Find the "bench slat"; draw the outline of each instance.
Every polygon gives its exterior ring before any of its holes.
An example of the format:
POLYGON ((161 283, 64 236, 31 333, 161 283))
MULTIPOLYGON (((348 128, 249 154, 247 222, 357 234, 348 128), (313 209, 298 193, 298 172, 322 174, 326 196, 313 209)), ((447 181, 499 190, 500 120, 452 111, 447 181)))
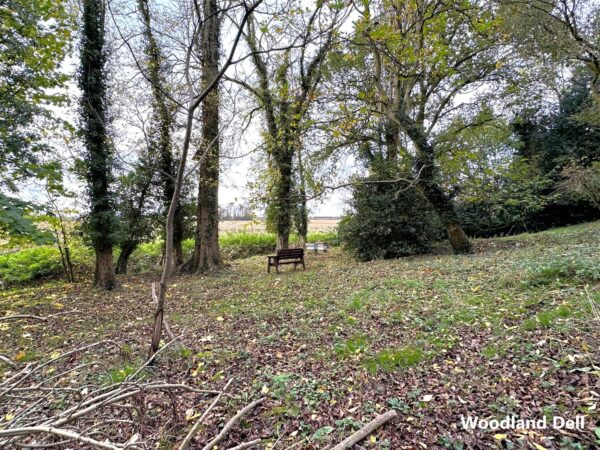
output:
POLYGON ((278 265, 290 264, 294 264, 295 269, 299 263, 305 270, 304 255, 304 248, 292 248, 288 249, 284 249, 278 250, 275 256, 268 256, 268 272, 270 272, 271 265, 275 267, 278 272, 278 265))

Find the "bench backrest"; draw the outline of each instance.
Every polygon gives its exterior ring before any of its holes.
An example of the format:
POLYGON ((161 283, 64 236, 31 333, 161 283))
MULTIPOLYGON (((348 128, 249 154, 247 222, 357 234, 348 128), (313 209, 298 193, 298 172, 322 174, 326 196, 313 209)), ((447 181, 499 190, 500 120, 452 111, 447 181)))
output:
POLYGON ((281 259, 288 259, 299 258, 303 257, 304 253, 304 249, 302 248, 291 248, 289 249, 282 249, 277 251, 277 257, 281 259))

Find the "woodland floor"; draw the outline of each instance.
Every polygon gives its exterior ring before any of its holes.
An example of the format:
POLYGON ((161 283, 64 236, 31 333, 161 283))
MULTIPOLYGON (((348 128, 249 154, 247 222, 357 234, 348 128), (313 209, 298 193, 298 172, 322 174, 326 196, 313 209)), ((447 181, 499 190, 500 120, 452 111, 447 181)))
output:
MULTIPOLYGON (((336 248, 328 254, 308 255, 306 272, 287 266, 280 275, 266 273, 266 257, 255 257, 234 262, 217 276, 177 276, 168 297, 167 317, 176 335, 182 334, 185 347, 163 352, 150 376, 218 390, 233 376, 236 399, 222 401, 196 437, 195 447, 208 440, 239 407, 260 396, 269 398, 231 432, 219 450, 256 437, 264 437, 262 449, 325 449, 380 413, 394 407, 400 414, 356 447, 368 449, 451 448, 498 448, 577 449, 600 448, 600 318, 593 316, 592 304, 600 305, 600 222, 539 233, 477 241, 475 254, 467 256, 444 254, 365 263, 354 262, 336 248), (525 418, 586 416, 585 430, 497 431, 463 430, 460 415, 502 419, 510 413, 525 418)), ((0 351, 22 364, 103 339, 116 340, 119 349, 95 350, 83 357, 101 359, 115 382, 139 367, 150 337, 152 316, 150 285, 157 275, 122 276, 118 290, 104 294, 83 281, 74 285, 55 282, 0 292, 0 315, 33 314, 45 316, 61 311, 69 312, 44 322, 15 321, 0 323, 0 351)), ((145 422, 161 440, 152 444, 168 449, 190 430, 190 416, 205 409, 210 400, 187 394, 179 399, 183 405, 176 418, 167 410, 145 422)), ((65 382, 84 383, 88 378, 106 376, 99 373, 71 373, 65 382)), ((8 366, 0 364, 0 381, 11 373, 8 366)), ((0 402, 0 427, 9 406, 0 402)))

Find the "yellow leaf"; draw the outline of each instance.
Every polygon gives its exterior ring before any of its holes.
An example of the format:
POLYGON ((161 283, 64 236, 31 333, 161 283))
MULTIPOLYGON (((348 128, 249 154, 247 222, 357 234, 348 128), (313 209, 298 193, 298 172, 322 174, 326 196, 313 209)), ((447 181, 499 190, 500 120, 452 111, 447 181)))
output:
POLYGON ((370 438, 370 442, 374 444, 375 442, 376 444, 377 438, 373 435, 371 435, 370 438))
POLYGON ((534 443, 534 446, 536 450, 547 450, 546 448, 536 443, 534 443))
POLYGON ((18 361, 22 360, 25 356, 25 352, 21 350, 15 355, 14 359, 18 361))
POLYGON ((224 318, 222 316, 218 316, 216 319, 216 321, 224 321, 224 318))
POLYGON ((590 347, 588 345, 585 341, 582 341, 581 344, 582 349, 586 352, 589 352, 590 351, 590 347))
POLYGON ((53 352, 52 352, 50 356, 51 359, 55 359, 59 357, 61 354, 61 352, 57 350, 53 352))
POLYGON ((267 385, 263 385, 261 391, 262 394, 267 394, 269 391, 269 389, 267 385))
POLYGON ((7 413, 4 417, 5 420, 8 421, 12 420, 14 418, 14 414, 10 413, 7 413))
POLYGON ((508 438, 507 434, 496 434, 495 433, 494 438, 498 440, 503 440, 508 438))

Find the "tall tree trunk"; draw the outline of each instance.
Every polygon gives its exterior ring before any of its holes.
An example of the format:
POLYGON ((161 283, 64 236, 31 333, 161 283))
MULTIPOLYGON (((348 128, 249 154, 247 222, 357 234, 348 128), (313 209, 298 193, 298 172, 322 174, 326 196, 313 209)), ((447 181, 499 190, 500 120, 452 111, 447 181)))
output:
MULTIPOLYGON (((192 46, 188 47, 185 63, 185 77, 188 90, 188 102, 185 133, 183 139, 181 158, 179 162, 175 182, 173 196, 168 211, 166 225, 165 262, 160 282, 160 286, 154 316, 154 324, 149 354, 149 358, 158 351, 162 332, 166 296, 171 273, 174 217, 180 194, 183 181, 186 162, 190 143, 195 111, 220 81, 226 70, 232 63, 234 53, 237 48, 242 31, 249 16, 263 0, 256 0, 252 6, 246 8, 227 61, 217 75, 199 96, 195 97, 190 75, 191 52, 192 46)), ((192 39, 198 38, 195 33, 192 39)))
POLYGON ((296 227, 299 238, 299 247, 303 248, 307 241, 308 227, 308 214, 306 194, 306 183, 303 163, 302 158, 302 145, 299 143, 297 147, 298 175, 299 181, 299 194, 300 198, 297 210, 296 227))
POLYGON ((289 237, 291 225, 291 199, 293 178, 292 177, 292 157, 293 153, 290 149, 288 144, 279 149, 275 159, 278 172, 278 177, 276 181, 275 194, 277 242, 277 250, 289 248, 289 237))
POLYGON ((118 274, 126 274, 127 272, 128 262, 130 257, 135 250, 138 244, 136 241, 128 240, 121 244, 120 249, 121 251, 116 263, 115 272, 118 274))
POLYGON ((433 146, 426 142, 413 140, 417 151, 415 165, 419 178, 418 184, 426 197, 435 209, 442 221, 446 229, 449 240, 455 252, 463 254, 472 252, 472 245, 466 234, 460 224, 453 202, 437 183, 437 170, 435 166, 433 146))
POLYGON ((174 265, 176 268, 181 266, 183 263, 183 249, 182 244, 184 235, 183 224, 183 212, 180 204, 178 204, 174 220, 173 246, 174 258, 174 265))
MULTIPOLYGON (((194 251, 190 261, 186 265, 186 269, 191 272, 206 272, 215 270, 222 265, 222 259, 220 254, 218 225, 219 153, 220 155, 219 125, 220 90, 218 86, 207 96, 201 108, 202 132, 202 144, 196 156, 201 159, 199 170, 199 186, 198 193, 196 235, 194 251)), ((216 76, 219 70, 220 31, 221 15, 216 14, 218 7, 216 0, 206 0, 203 5, 203 14, 206 19, 202 33, 201 51, 203 56, 202 63, 202 70, 201 89, 205 89, 216 76)))
POLYGON ((415 166, 418 178, 418 185, 437 213, 445 226, 449 240, 455 253, 470 253, 473 246, 462 228, 452 200, 442 189, 437 180, 438 170, 435 164, 435 150, 428 140, 422 126, 410 118, 403 109, 402 99, 399 99, 395 109, 396 120, 398 124, 412 141, 416 149, 415 166))
POLYGON ((106 123, 107 98, 106 91, 106 73, 105 64, 106 60, 105 39, 105 13, 103 0, 84 0, 83 5, 83 24, 81 50, 81 64, 79 72, 79 83, 82 93, 80 105, 81 117, 81 132, 86 146, 86 176, 90 203, 89 226, 96 258, 94 284, 108 290, 114 288, 115 280, 112 258, 112 249, 114 229, 114 212, 110 190, 112 156, 107 142, 106 123))
POLYGON ((400 147, 400 143, 399 126, 395 120, 390 120, 388 117, 384 122, 384 141, 386 148, 386 160, 391 164, 398 164, 398 156, 400 147))
POLYGON ((94 284, 108 290, 112 289, 115 285, 115 275, 113 265, 113 261, 112 246, 106 246, 102 248, 95 248, 96 261, 95 266, 94 284))
MULTIPOLYGON (((159 156, 159 167, 163 196, 163 205, 166 219, 175 188, 175 163, 173 159, 171 137, 172 126, 174 119, 174 112, 168 105, 166 96, 167 84, 164 78, 164 66, 163 55, 152 30, 148 0, 138 0, 138 9, 141 15, 144 28, 144 35, 146 42, 145 52, 148 58, 148 78, 151 83, 153 99, 153 107, 159 130, 158 142, 156 143, 159 156)), ((183 261, 182 241, 183 237, 183 214, 178 201, 174 217, 173 250, 175 254, 174 266, 179 266, 183 261)))

